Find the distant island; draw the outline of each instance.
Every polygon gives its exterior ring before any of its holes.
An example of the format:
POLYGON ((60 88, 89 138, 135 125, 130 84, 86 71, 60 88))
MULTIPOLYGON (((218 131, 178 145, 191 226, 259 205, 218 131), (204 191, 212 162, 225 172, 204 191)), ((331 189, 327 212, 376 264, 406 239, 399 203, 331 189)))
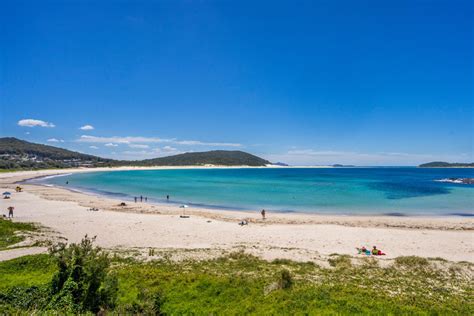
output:
POLYGON ((431 162, 419 165, 418 167, 423 168, 468 168, 472 168, 474 167, 474 163, 452 163, 437 161, 433 162, 431 162))
POLYGON ((275 166, 290 166, 288 164, 281 162, 277 162, 272 164, 275 166))
POLYGON ((16 170, 35 169, 48 169, 63 168, 86 167, 106 167, 129 166, 203 166, 210 165, 233 166, 263 166, 270 165, 271 162, 251 154, 241 151, 236 151, 216 150, 212 151, 187 153, 153 159, 139 160, 133 161, 109 159, 91 155, 80 153, 57 147, 29 142, 12 137, 0 138, 0 169, 16 170))

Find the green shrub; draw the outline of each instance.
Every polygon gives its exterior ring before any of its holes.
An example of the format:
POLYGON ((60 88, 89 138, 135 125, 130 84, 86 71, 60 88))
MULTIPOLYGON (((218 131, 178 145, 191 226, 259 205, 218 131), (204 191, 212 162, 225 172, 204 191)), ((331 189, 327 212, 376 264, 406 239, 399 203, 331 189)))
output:
POLYGON ((5 293, 0 293, 0 304, 10 305, 24 310, 37 309, 41 309, 47 304, 47 300, 49 296, 49 286, 43 286, 39 287, 35 286, 29 287, 15 287, 11 288, 5 293))
POLYGON ((337 255, 328 259, 330 266, 338 268, 349 268, 352 266, 351 261, 349 256, 345 255, 337 255))
POLYGON ((397 257, 395 260, 395 264, 399 266, 410 267, 424 267, 429 265, 429 261, 425 258, 414 256, 403 256, 401 257, 397 257))
POLYGON ((293 283, 293 281, 292 277, 290 273, 287 269, 283 269, 280 273, 280 277, 279 282, 281 290, 282 289, 287 289, 291 287, 293 283))
POLYGON ((80 244, 72 244, 68 246, 62 243, 55 246, 50 249, 50 253, 56 260, 58 271, 53 278, 51 285, 51 300, 49 303, 49 308, 75 313, 89 311, 97 313, 101 309, 113 308, 116 300, 118 288, 117 278, 109 271, 110 261, 108 255, 99 248, 93 246, 94 238, 88 238, 87 234, 80 244))
POLYGON ((274 259, 271 263, 277 265, 289 265, 293 263, 291 260, 287 259, 277 258, 278 259, 274 259))

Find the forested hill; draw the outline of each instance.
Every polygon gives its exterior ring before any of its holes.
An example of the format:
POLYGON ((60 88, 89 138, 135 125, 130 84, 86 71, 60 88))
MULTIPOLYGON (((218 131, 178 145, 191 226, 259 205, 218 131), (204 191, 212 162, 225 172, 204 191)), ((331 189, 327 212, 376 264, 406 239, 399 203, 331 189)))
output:
POLYGON ((56 168, 83 167, 124 166, 194 166, 213 165, 236 166, 240 165, 253 166, 264 166, 271 163, 259 157, 240 151, 231 151, 219 150, 203 152, 186 153, 177 155, 159 158, 135 161, 128 161, 108 159, 72 151, 65 149, 47 145, 33 143, 11 137, 0 138, 0 169, 33 169, 56 168))
POLYGON ((461 167, 474 167, 474 163, 454 163, 442 162, 438 161, 436 162, 431 162, 419 165, 419 167, 424 168, 437 168, 442 167, 446 168, 461 167))
POLYGON ((271 163, 266 160, 251 154, 241 151, 234 151, 216 150, 214 151, 185 153, 166 157, 145 160, 138 162, 140 165, 155 166, 175 166, 198 165, 215 165, 234 166, 238 165, 253 166, 264 166, 271 163))
POLYGON ((118 162, 111 159, 107 159, 95 156, 72 151, 65 149, 47 145, 33 143, 11 137, 0 138, 0 168, 5 169, 22 169, 61 168, 87 166, 93 167, 98 166, 109 166, 116 165, 118 162))

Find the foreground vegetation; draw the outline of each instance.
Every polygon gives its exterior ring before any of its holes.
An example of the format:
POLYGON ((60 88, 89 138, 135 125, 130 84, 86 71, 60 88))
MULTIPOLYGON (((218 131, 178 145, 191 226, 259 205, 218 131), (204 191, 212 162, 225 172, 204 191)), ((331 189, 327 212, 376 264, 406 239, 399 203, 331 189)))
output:
POLYGON ((93 247, 90 239, 78 245, 53 247, 49 255, 28 256, 0 263, 0 311, 7 313, 29 313, 35 311, 53 311, 63 313, 96 313, 102 310, 118 314, 130 313, 153 314, 359 314, 459 314, 470 315, 474 314, 473 291, 471 280, 472 266, 468 263, 450 263, 439 260, 428 260, 416 257, 400 257, 389 267, 381 268, 376 261, 368 258, 357 265, 352 264, 350 258, 343 256, 333 256, 329 261, 331 267, 322 268, 312 263, 298 263, 286 260, 264 261, 252 256, 241 253, 235 253, 218 259, 203 261, 187 261, 178 263, 165 260, 142 262, 130 258, 110 257, 99 249, 93 247))
POLYGON ((0 251, 12 245, 19 243, 25 239, 25 233, 36 231, 37 227, 33 224, 29 223, 24 223, 14 222, 7 220, 0 219, 0 251))

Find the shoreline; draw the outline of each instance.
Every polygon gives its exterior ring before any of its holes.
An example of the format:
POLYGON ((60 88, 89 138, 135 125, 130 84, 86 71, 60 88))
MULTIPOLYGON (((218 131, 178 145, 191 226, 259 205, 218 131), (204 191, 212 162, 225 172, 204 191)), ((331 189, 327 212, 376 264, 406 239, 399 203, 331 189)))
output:
MULTIPOLYGON (((167 166, 165 167, 129 167, 85 169, 59 169, 60 173, 38 175, 34 177, 21 180, 16 183, 21 184, 28 184, 59 188, 73 192, 89 195, 118 200, 125 199, 132 203, 134 196, 126 193, 118 193, 99 190, 100 189, 74 187, 74 185, 69 186, 39 183, 35 183, 36 180, 47 178, 60 177, 77 173, 98 172, 119 171, 148 170, 169 170, 192 169, 219 169, 264 168, 266 167, 234 166, 230 167, 222 166, 181 166, 175 167, 167 166)), ((366 210, 360 210, 355 214, 349 210, 345 211, 341 209, 327 212, 322 211, 302 210, 264 208, 269 212, 275 214, 293 214, 303 216, 324 216, 345 217, 349 216, 358 217, 383 217, 420 218, 456 218, 460 217, 465 218, 474 218, 474 211, 461 211, 445 213, 435 213, 425 212, 411 213, 394 211, 392 212, 373 212, 366 210)), ((167 201, 153 197, 149 197, 147 203, 153 205, 162 207, 177 206, 184 204, 202 210, 227 212, 232 211, 250 214, 260 211, 257 208, 236 207, 223 205, 211 205, 182 201, 167 201)), ((282 168, 278 166, 275 168, 282 168)))
POLYGON ((120 206, 121 199, 87 194, 73 191, 60 187, 53 187, 27 183, 21 185, 25 191, 17 194, 14 190, 18 181, 39 176, 91 171, 82 169, 76 170, 37 171, 8 174, 0 174, 0 189, 13 191, 12 198, 8 200, 0 199, 2 214, 9 205, 15 206, 15 221, 38 223, 71 242, 79 242, 85 235, 96 236, 98 245, 110 249, 147 249, 151 248, 173 253, 179 252, 185 258, 216 256, 239 250, 270 260, 281 258, 299 261, 320 261, 335 253, 357 256, 355 247, 376 245, 388 254, 379 260, 389 260, 399 256, 414 255, 425 257, 440 257, 450 261, 463 261, 474 262, 474 247, 472 243, 474 224, 473 217, 451 216, 393 216, 331 215, 296 213, 279 213, 267 212, 267 220, 262 220, 259 212, 251 212, 227 210, 217 210, 195 207, 186 208, 185 212, 191 218, 180 218, 184 210, 176 205, 163 205, 125 201, 127 206, 120 206), (244 218, 250 223, 245 226, 237 225, 244 218), (88 211, 91 207, 98 208, 98 212, 88 211))
MULTIPOLYGON (((330 212, 326 213, 322 212, 290 210, 264 208, 268 213, 285 215, 316 216, 352 217, 369 218, 377 217, 416 218, 425 218, 429 219, 434 218, 474 218, 474 214, 466 212, 458 212, 442 214, 418 213, 410 213, 397 212, 379 213, 359 212, 355 214, 340 212, 330 212)), ((129 194, 104 191, 96 189, 80 188, 72 186, 68 187, 59 185, 29 182, 31 180, 42 179, 50 176, 43 176, 32 179, 28 179, 23 181, 17 182, 17 184, 28 185, 32 185, 45 187, 62 189, 73 193, 77 193, 107 199, 111 199, 120 202, 139 203, 133 201, 134 196, 129 194)), ((192 208, 196 208, 202 210, 206 210, 210 212, 240 212, 244 215, 258 213, 258 209, 251 209, 228 206, 200 204, 196 203, 179 201, 164 201, 166 200, 158 201, 153 197, 148 197, 147 202, 138 202, 161 207, 178 207, 185 204, 192 208)), ((56 177, 67 176, 68 174, 54 176, 56 177)))
MULTIPOLYGON (((98 206, 91 203, 84 203, 85 197, 94 197, 100 200, 106 201, 106 203, 99 203, 103 209, 121 212, 156 213, 156 208, 160 209, 158 214, 176 214, 176 210, 179 209, 180 202, 141 202, 125 201, 117 196, 92 190, 90 191, 62 186, 48 185, 40 183, 34 183, 35 180, 47 177, 58 177, 76 173, 143 170, 207 169, 213 169, 266 168, 264 167, 234 166, 230 167, 222 166, 167 166, 163 167, 115 167, 62 169, 31 171, 21 171, 21 175, 16 172, 10 173, 0 173, 0 185, 9 184, 38 187, 57 190, 54 194, 49 194, 48 190, 28 190, 39 195, 43 198, 55 200, 54 195, 61 194, 61 201, 71 201, 90 208, 98 206), (120 202, 128 202, 127 207, 117 207, 120 202), (72 197, 67 192, 77 196, 72 197)), ((438 214, 372 213, 347 214, 343 213, 325 213, 290 211, 277 211, 267 210, 267 214, 272 216, 265 220, 265 224, 331 224, 355 227, 391 227, 413 229, 474 230, 474 217, 469 214, 438 214)), ((191 206, 185 210, 187 214, 225 221, 238 221, 245 219, 251 222, 259 222, 260 218, 259 210, 242 209, 219 206, 214 207, 205 205, 193 204, 187 204, 191 206)), ((124 198, 132 198, 132 196, 124 195, 124 198)))

